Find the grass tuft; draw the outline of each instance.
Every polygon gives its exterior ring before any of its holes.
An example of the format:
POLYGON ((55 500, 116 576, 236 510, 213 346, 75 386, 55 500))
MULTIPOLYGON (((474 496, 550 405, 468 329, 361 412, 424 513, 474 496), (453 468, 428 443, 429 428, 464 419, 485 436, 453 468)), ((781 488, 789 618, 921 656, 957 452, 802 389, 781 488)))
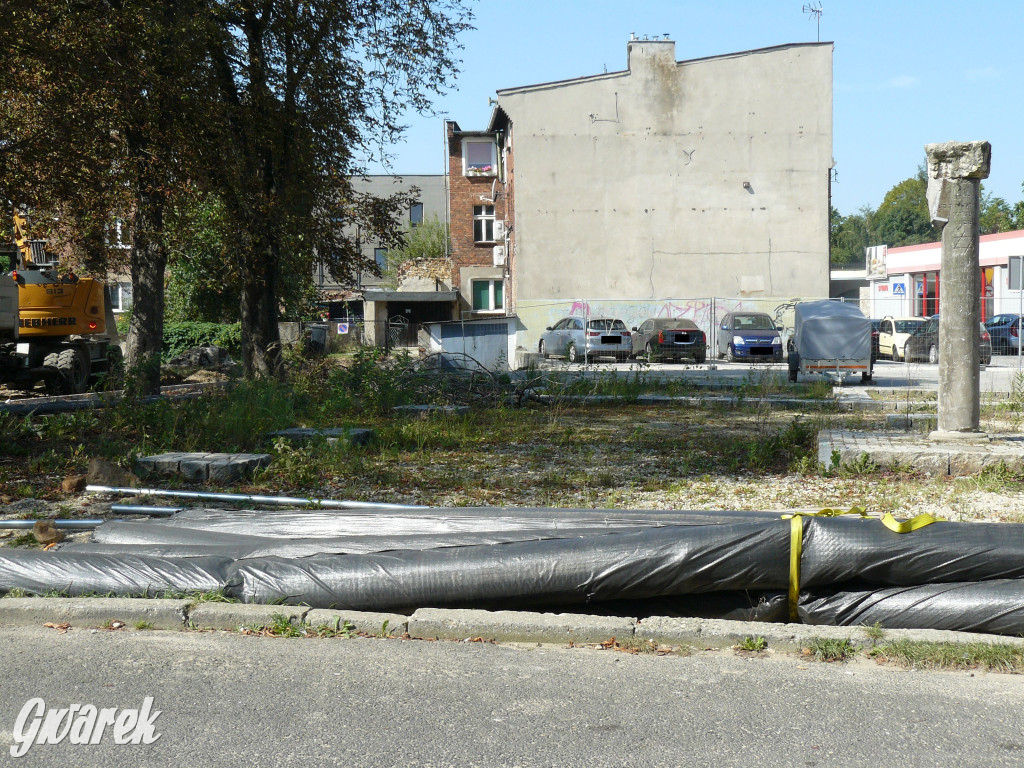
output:
POLYGON ((870 650, 868 655, 880 663, 888 663, 915 669, 930 669, 953 670, 979 669, 997 672, 1020 674, 1024 671, 1024 647, 1007 643, 972 642, 968 643, 946 643, 900 639, 885 642, 870 650))

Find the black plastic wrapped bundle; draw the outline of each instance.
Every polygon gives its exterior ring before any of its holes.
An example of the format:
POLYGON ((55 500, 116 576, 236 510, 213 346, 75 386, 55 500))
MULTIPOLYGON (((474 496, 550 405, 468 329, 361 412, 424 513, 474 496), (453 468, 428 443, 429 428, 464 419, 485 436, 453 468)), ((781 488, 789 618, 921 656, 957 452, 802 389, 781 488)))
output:
POLYGON ((667 526, 638 532, 582 538, 344 556, 320 555, 299 559, 261 558, 239 561, 228 571, 233 596, 252 603, 283 602, 355 610, 406 610, 430 606, 512 606, 528 601, 531 606, 578 605, 607 600, 628 600, 703 592, 751 589, 786 589, 789 575, 788 554, 790 523, 780 520, 775 522, 712 526, 667 526))
POLYGON ((17 588, 35 596, 58 592, 72 596, 107 594, 126 597, 156 596, 165 592, 210 591, 226 589, 226 571, 232 560, 224 557, 199 557, 180 559, 127 555, 107 555, 0 549, 0 595, 17 588))
POLYGON ((801 621, 808 624, 846 626, 879 626, 887 628, 934 629, 968 631, 1007 635, 1024 635, 1024 579, 999 579, 990 581, 970 583, 951 583, 877 589, 866 587, 843 590, 817 590, 801 594, 798 609, 801 621))
POLYGON ((968 582, 1024 578, 1024 524, 1001 524, 936 522, 909 533, 895 533, 873 518, 844 517, 828 518, 806 517, 804 523, 800 586, 804 589, 858 581, 870 584, 890 586, 907 586, 951 582, 968 582))

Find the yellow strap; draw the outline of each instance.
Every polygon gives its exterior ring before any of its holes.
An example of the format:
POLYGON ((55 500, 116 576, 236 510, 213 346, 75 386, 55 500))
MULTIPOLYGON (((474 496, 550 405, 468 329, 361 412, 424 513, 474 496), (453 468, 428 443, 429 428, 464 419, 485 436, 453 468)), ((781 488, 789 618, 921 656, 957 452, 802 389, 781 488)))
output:
MULTIPOLYGON (((789 598, 789 619, 794 622, 798 620, 798 604, 800 589, 800 568, 802 555, 803 517, 833 517, 850 514, 859 515, 862 519, 869 516, 863 507, 854 506, 847 511, 828 508, 809 513, 803 512, 783 515, 782 519, 791 519, 789 598)), ((891 513, 886 513, 881 519, 882 524, 888 529, 898 534, 908 533, 942 520, 929 514, 924 513, 905 521, 897 521, 891 513)))
POLYGON ((791 516, 791 530, 789 596, 789 617, 791 622, 798 622, 798 602, 800 587, 800 566, 802 551, 803 515, 797 514, 791 516))

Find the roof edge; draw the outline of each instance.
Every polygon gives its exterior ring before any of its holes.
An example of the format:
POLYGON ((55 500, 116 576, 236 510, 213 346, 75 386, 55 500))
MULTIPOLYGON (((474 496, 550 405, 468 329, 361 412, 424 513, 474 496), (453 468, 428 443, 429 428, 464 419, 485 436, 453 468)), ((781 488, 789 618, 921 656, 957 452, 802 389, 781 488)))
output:
MULTIPOLYGON (((604 73, 542 83, 499 89, 495 92, 499 97, 534 90, 541 90, 579 83, 609 79, 630 75, 630 69, 612 72, 604 73)), ((834 47, 834 43, 829 40, 824 42, 791 43, 697 58, 675 61, 677 66, 716 60, 733 58, 796 48, 834 47)))

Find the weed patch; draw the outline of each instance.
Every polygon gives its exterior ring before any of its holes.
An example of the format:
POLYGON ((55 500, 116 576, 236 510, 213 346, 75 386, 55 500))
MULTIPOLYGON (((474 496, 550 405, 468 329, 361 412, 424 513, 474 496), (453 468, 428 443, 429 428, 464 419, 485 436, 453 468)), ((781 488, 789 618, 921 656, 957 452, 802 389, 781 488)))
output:
POLYGON ((1024 647, 1003 643, 974 642, 970 643, 945 643, 905 640, 893 640, 878 645, 869 651, 869 656, 881 663, 895 664, 910 668, 955 670, 968 669, 980 669, 998 672, 1021 674, 1024 670, 1024 647))
POLYGON ((856 654, 856 646, 848 639, 811 638, 803 653, 814 658, 815 660, 825 662, 843 662, 848 660, 856 654))

